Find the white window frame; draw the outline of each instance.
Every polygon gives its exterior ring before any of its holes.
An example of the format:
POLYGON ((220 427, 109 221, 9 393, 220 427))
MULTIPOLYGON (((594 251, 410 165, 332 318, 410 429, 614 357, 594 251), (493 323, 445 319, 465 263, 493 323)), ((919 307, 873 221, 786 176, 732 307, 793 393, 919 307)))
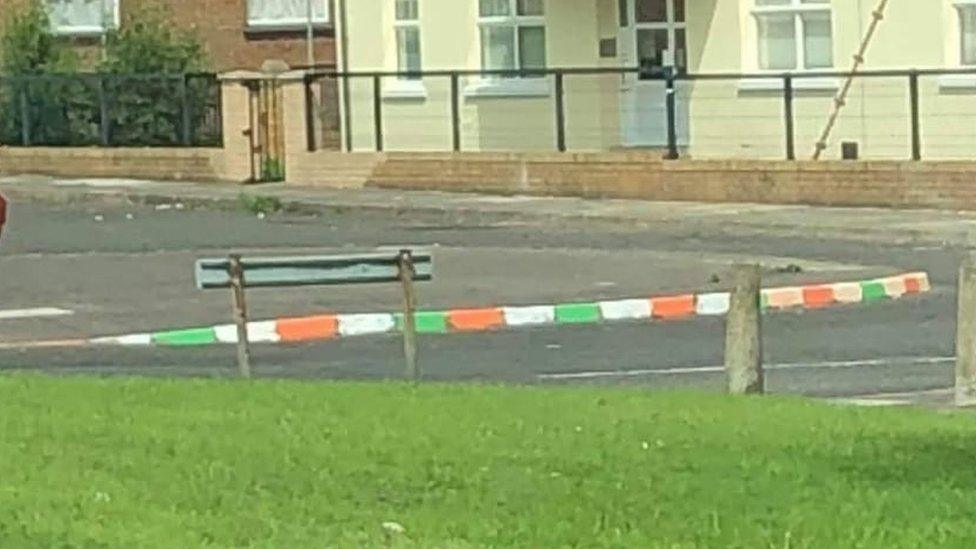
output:
MULTIPOLYGON (((515 65, 514 70, 522 70, 521 47, 518 30, 522 27, 541 27, 548 38, 546 24, 545 7, 543 14, 538 16, 532 15, 518 15, 518 0, 509 0, 509 16, 480 16, 480 0, 475 3, 479 11, 478 23, 479 31, 479 52, 482 56, 481 67, 485 70, 483 54, 484 29, 490 27, 509 27, 513 28, 514 44, 514 59, 515 65)), ((545 53, 544 67, 548 67, 548 46, 545 53)))
POLYGON ((52 22, 52 31, 55 35, 64 36, 76 36, 80 37, 89 36, 100 36, 113 29, 117 29, 120 24, 120 4, 121 0, 104 0, 106 7, 106 11, 110 12, 108 25, 57 25, 52 22), (111 3, 111 6, 106 6, 111 3))
MULTIPOLYGON (((464 95, 471 98, 482 97, 545 97, 551 94, 549 78, 524 78, 513 76, 488 75, 477 78, 465 87, 464 95)), ((519 34, 519 27, 542 27, 548 42, 548 32, 546 21, 545 2, 542 15, 518 15, 518 0, 509 0, 509 15, 501 16, 480 16, 480 0, 475 0, 478 17, 479 45, 480 64, 483 70, 487 70, 484 64, 484 29, 488 27, 512 27, 514 35, 514 70, 522 70, 521 48, 519 34)), ((549 47, 547 42, 545 54, 544 68, 548 68, 549 47)))
MULTIPOLYGON (((395 12, 396 3, 400 0, 391 0, 394 4, 394 27, 396 47, 397 63, 397 69, 399 73, 402 63, 402 59, 400 58, 401 48, 399 31, 404 30, 415 30, 418 38, 418 44, 422 53, 422 39, 420 31, 420 0, 413 0, 417 6, 417 14, 416 18, 410 19, 400 19, 395 12)), ((423 70, 422 56, 419 70, 423 70)), ((399 79, 404 80, 411 80, 400 75, 399 79)))
MULTIPOLYGON (((298 17, 282 19, 254 19, 251 17, 250 0, 245 0, 245 16, 247 28, 250 30, 282 31, 299 30, 307 28, 308 24, 308 17, 304 14, 298 17)), ((324 15, 317 17, 313 15, 312 22, 313 26, 319 28, 327 26, 331 24, 331 2, 328 0, 308 0, 312 2, 320 2, 324 4, 324 15)))
POLYGON ((801 0, 790 0, 790 4, 779 6, 760 6, 756 4, 755 0, 751 0, 753 4, 752 13, 756 27, 755 37, 756 41, 756 58, 755 62, 760 71, 775 73, 781 73, 785 72, 796 73, 822 71, 832 69, 834 64, 833 47, 832 49, 831 68, 806 68, 806 45, 803 15, 810 13, 818 13, 827 12, 831 25, 831 42, 834 38, 833 25, 833 7, 830 1, 819 4, 802 3, 801 0), (791 70, 767 69, 762 68, 760 60, 762 48, 760 42, 760 17, 769 15, 792 15, 794 19, 797 67, 791 70))
MULTIPOLYGON (((666 20, 654 22, 637 22, 637 0, 628 0, 629 11, 628 16, 632 22, 634 35, 633 40, 634 48, 633 57, 640 63, 638 52, 639 45, 638 34, 642 30, 666 30, 668 34, 668 54, 670 58, 665 60, 665 66, 676 67, 676 57, 677 33, 682 30, 685 34, 685 70, 687 71, 688 58, 687 13, 685 13, 685 20, 681 21, 676 20, 675 0, 666 0, 666 20)), ((686 0, 686 11, 690 2, 686 0)))
MULTIPOLYGON (((394 79, 388 79, 383 91, 383 96, 388 99, 423 99, 427 98, 427 91, 422 78, 408 78, 401 75, 394 79)), ((421 0, 414 0, 417 4, 417 17, 412 19, 400 19, 396 11, 397 0, 389 0, 393 6, 394 56, 396 71, 400 71, 401 62, 400 31, 404 29, 416 29, 421 52, 420 70, 423 71, 423 42, 421 32, 421 0)))
POLYGON ((957 0, 952 3, 956 9, 956 16, 958 20, 959 41, 958 45, 959 57, 959 65, 963 67, 976 67, 976 55, 972 62, 967 63, 965 59, 964 39, 963 18, 963 14, 965 10, 976 10, 976 0, 957 0))
MULTIPOLYGON (((955 66, 962 68, 976 68, 976 63, 965 63, 963 20, 963 11, 969 9, 976 9, 976 0, 954 0, 950 3, 955 9, 952 15, 956 18, 954 39, 956 43, 951 46, 955 49, 955 53, 950 52, 947 57, 955 62, 955 66)), ((937 77, 940 87, 944 89, 962 89, 971 90, 976 87, 976 75, 968 74, 948 74, 937 77)), ((946 34, 953 36, 951 30, 946 34)))

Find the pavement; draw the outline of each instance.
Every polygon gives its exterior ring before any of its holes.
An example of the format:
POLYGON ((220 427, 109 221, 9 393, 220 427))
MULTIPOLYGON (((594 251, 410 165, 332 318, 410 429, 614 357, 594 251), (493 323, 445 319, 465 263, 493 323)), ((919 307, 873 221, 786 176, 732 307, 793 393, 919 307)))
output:
MULTIPOLYGON (((223 292, 199 292, 193 287, 192 261, 233 251, 268 254, 370 250, 379 247, 418 245, 436 249, 436 281, 419 287, 422 307, 437 308, 591 300, 726 289, 725 274, 732 262, 761 262, 766 286, 843 281, 928 270, 934 291, 922 296, 828 310, 783 312, 767 317, 764 336, 771 391, 859 400, 886 394, 925 394, 952 386, 956 270, 960 259, 969 252, 976 215, 951 212, 602 201, 379 191, 343 191, 267 185, 249 187, 131 181, 61 180, 33 177, 0 179, 0 191, 12 200, 10 230, 0 248, 0 342, 77 338, 230 322, 230 296, 223 292), (285 211, 262 219, 240 206, 240 193, 281 199, 285 211)), ((724 322, 713 317, 669 323, 640 322, 593 326, 551 326, 517 332, 438 335, 421 339, 421 363, 427 379, 517 383, 641 385, 649 388, 721 389, 724 322)), ((0 350, 0 370, 49 372, 55 374, 233 376, 234 351, 224 346, 201 349, 58 349, 0 350)), ((263 376, 340 379, 382 379, 399 377, 402 367, 397 337, 380 337, 255 348, 256 373, 263 376)), ((392 309, 399 303, 395 286, 255 291, 250 300, 254 318, 392 309)))
POLYGON ((659 202, 632 200, 599 200, 557 197, 508 196, 424 191, 396 191, 377 189, 337 189, 298 186, 276 183, 247 186, 219 184, 107 179, 63 179, 33 175, 29 176, 0 176, 0 189, 16 198, 62 203, 97 200, 150 205, 181 203, 188 206, 237 209, 242 194, 277 198, 291 213, 322 214, 350 209, 379 212, 397 216, 449 214, 471 220, 492 221, 542 219, 553 221, 582 221, 655 227, 677 224, 685 232, 704 231, 722 227, 733 227, 741 234, 766 234, 772 231, 783 237, 794 236, 895 244, 976 246, 976 212, 825 207, 725 203, 659 202))

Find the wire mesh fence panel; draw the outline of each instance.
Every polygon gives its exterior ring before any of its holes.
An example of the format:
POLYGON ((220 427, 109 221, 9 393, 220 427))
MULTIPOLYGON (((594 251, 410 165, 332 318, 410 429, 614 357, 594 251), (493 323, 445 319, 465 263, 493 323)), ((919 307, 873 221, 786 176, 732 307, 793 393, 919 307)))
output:
MULTIPOLYGON (((823 159, 838 159, 845 156, 869 159, 911 159, 911 123, 907 77, 871 77, 855 78, 824 143, 823 159)), ((835 108, 835 98, 844 81, 841 77, 798 82, 795 103, 796 144, 798 158, 811 158, 829 123, 835 108)))
POLYGON ((98 79, 88 78, 71 78, 46 77, 29 79, 23 78, 1 80, 0 86, 3 90, 1 100, 4 114, 0 137, 5 145, 42 146, 94 145, 100 144, 100 92, 98 79))
POLYGON ((451 90, 451 81, 449 77, 407 78, 395 77, 382 77, 381 82, 381 98, 384 150, 391 151, 450 151, 453 147, 453 126, 451 90))
POLYGON ((550 75, 519 78, 509 77, 484 77, 466 76, 461 78, 460 89, 461 98, 460 115, 462 151, 556 151, 556 105, 554 99, 554 77, 550 75))
POLYGON ((220 85, 214 75, 187 75, 133 76, 85 74, 81 75, 47 75, 0 79, 0 143, 16 146, 219 146, 222 140, 220 85))
POLYGON ((172 144, 181 142, 182 109, 179 101, 173 99, 179 97, 181 90, 177 81, 167 78, 136 80, 119 78, 111 80, 107 85, 110 98, 109 117, 111 128, 110 144, 136 144, 150 146, 158 146, 172 144))
MULTIPOLYGON (((344 99, 346 139, 355 151, 600 151, 630 149, 658 151, 670 158, 810 159, 823 142, 823 158, 910 159, 933 158, 967 158, 976 147, 976 137, 967 132, 972 118, 969 95, 976 95, 976 71, 876 71, 856 74, 842 100, 838 99, 850 74, 837 72, 799 74, 679 74, 669 81, 667 73, 643 73, 635 69, 571 68, 521 74, 468 71, 443 71, 415 74, 378 73, 334 74, 347 80, 344 99)), ((327 96, 312 91, 314 108, 321 109, 327 96)))
POLYGON ((342 135, 340 109, 340 86, 339 81, 336 77, 323 76, 309 80, 306 85, 307 101, 310 110, 308 114, 309 133, 310 139, 309 150, 329 150, 334 151, 342 149, 342 135))
POLYGON ((374 85, 373 78, 367 77, 347 76, 345 80, 346 92, 348 96, 345 100, 348 120, 349 139, 352 151, 361 152, 376 151, 382 148, 381 140, 377 140, 377 117, 375 116, 374 85))
MULTIPOLYGON (((664 81, 659 79, 647 80, 638 79, 636 75, 627 74, 622 77, 622 86, 618 93, 620 108, 621 145, 630 148, 662 148, 668 146, 668 134, 667 87, 664 81)), ((685 141, 678 136, 678 142, 685 141)))
POLYGON ((221 146, 223 141, 222 118, 221 84, 215 75, 188 75, 186 79, 187 94, 186 99, 187 103, 186 108, 189 113, 189 145, 211 147, 221 146))
POLYGON ((919 83, 919 101, 920 123, 919 132, 922 157, 926 159, 970 159, 976 156, 976 76, 970 75, 954 76, 921 76, 919 83))
POLYGON ((565 122, 566 148, 570 151, 601 151, 617 149, 623 146, 622 124, 623 118, 622 104, 617 95, 623 84, 621 74, 598 74, 596 75, 566 75, 565 80, 565 122))
POLYGON ((781 80, 773 79, 752 82, 746 80, 730 79, 679 81, 677 91, 679 104, 687 103, 687 152, 691 158, 738 158, 781 159, 785 157, 785 129, 784 104, 781 80))

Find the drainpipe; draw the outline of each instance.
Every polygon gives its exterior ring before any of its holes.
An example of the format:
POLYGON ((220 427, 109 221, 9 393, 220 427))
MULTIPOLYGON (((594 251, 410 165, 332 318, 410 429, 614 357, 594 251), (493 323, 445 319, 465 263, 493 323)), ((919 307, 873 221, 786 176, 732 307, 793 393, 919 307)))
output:
MULTIPOLYGON (((866 119, 867 115, 866 110, 866 102, 867 96, 865 83, 862 78, 860 89, 860 125, 862 146, 862 150, 868 148, 868 136, 866 119)), ((858 26, 859 36, 863 36, 865 31, 864 18, 864 9, 863 0, 857 0, 858 26)))
MULTIPOLYGON (((340 45, 339 66, 341 73, 348 74, 349 70, 348 41, 347 18, 346 0, 335 0, 338 4, 339 17, 341 30, 340 45)), ((351 107, 349 78, 344 76, 342 79, 342 92, 343 98, 342 119, 344 128, 345 148, 346 152, 352 152, 352 145, 351 124, 349 118, 351 107)))

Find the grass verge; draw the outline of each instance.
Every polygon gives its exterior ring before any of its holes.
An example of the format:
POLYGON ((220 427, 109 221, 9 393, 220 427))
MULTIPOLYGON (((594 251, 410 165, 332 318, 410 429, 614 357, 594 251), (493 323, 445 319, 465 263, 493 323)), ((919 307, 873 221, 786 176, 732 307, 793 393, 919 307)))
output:
POLYGON ((846 409, 793 399, 738 399, 719 396, 614 390, 294 383, 72 379, 14 376, 0 379, 0 547, 812 547, 896 547, 969 546, 976 533, 971 511, 976 507, 976 426, 971 417, 907 410, 846 409), (384 521, 403 525, 403 534, 382 528, 384 521))

